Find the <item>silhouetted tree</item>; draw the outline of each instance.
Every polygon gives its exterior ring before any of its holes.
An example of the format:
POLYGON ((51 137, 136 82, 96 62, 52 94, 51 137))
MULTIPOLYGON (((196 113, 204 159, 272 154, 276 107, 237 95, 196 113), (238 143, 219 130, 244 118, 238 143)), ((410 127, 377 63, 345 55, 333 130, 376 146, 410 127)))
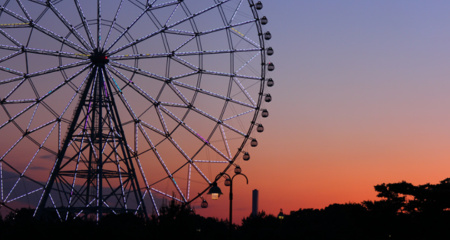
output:
POLYGON ((164 237, 171 239, 180 238, 191 238, 200 239, 213 237, 217 239, 226 238, 228 235, 228 230, 227 223, 225 222, 210 218, 205 218, 197 214, 187 205, 178 204, 174 201, 171 201, 169 205, 161 208, 159 216, 153 216, 153 217, 149 224, 150 230, 153 235, 164 237))
POLYGON ((404 181, 397 183, 381 184, 375 186, 375 191, 379 192, 376 196, 382 198, 382 200, 376 201, 367 201, 362 203, 367 207, 368 210, 372 211, 395 214, 400 213, 432 213, 432 214, 441 212, 450 207, 450 179, 446 179, 435 185, 431 184, 425 184, 416 186, 410 183, 404 181))
POLYGON ((434 214, 436 213, 440 213, 449 208, 450 208, 450 179, 446 179, 435 185, 429 184, 421 185, 417 186, 413 194, 414 200, 410 202, 410 208, 418 212, 434 214))
POLYGON ((244 239, 283 239, 282 235, 287 234, 280 229, 281 221, 272 215, 267 215, 263 210, 256 215, 251 215, 247 217, 242 220, 242 225, 238 229, 240 237, 244 239))

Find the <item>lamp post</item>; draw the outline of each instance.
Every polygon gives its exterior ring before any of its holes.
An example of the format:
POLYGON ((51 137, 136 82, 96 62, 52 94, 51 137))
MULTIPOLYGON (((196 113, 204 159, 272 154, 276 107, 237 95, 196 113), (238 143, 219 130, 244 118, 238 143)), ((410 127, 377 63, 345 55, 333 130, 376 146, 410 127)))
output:
POLYGON ((209 194, 211 195, 213 200, 217 200, 218 198, 222 193, 216 182, 221 177, 225 177, 226 178, 224 184, 230 188, 229 193, 229 226, 231 230, 233 225, 232 222, 232 217, 233 197, 233 181, 236 176, 241 175, 246 178, 246 182, 248 185, 248 179, 246 175, 242 173, 242 169, 238 166, 234 169, 234 175, 232 176, 226 173, 221 173, 216 176, 216 180, 213 184, 208 193, 209 194))
POLYGON ((277 217, 279 220, 283 220, 285 216, 282 209, 280 209, 280 211, 277 217))

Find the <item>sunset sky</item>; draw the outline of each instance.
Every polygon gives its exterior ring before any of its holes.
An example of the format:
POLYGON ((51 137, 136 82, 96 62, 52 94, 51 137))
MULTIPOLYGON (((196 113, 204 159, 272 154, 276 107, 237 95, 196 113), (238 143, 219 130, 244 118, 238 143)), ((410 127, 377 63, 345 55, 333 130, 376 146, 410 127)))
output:
MULTIPOLYGON (((302 208, 323 208, 333 203, 359 202, 377 199, 373 186, 381 183, 407 181, 415 184, 436 183, 450 176, 450 83, 449 79, 450 73, 450 2, 446 1, 386 0, 375 1, 327 0, 317 1, 295 0, 266 0, 260 14, 267 16, 270 22, 264 27, 271 32, 273 37, 267 44, 275 49, 275 53, 270 59, 277 69, 269 74, 275 81, 275 87, 268 89, 274 100, 264 105, 270 110, 270 117, 261 121, 265 127, 265 132, 257 136, 260 145, 251 152, 252 159, 240 165, 250 182, 246 186, 244 178, 235 178, 234 191, 234 223, 240 223, 242 218, 250 214, 252 189, 259 189, 259 210, 276 216, 281 208, 285 213, 302 208)), ((225 195, 217 201, 208 200, 209 209, 195 209, 198 214, 226 219, 228 215, 228 189, 220 184, 225 195)))
MULTIPOLYGON (((132 152, 140 158, 138 182, 161 197, 146 196, 156 209, 176 193, 183 199, 192 199, 201 194, 235 156, 249 182, 242 176, 234 177, 234 223, 238 224, 251 213, 252 190, 259 189, 259 211, 275 215, 307 208, 320 209, 335 203, 357 203, 376 199, 375 184, 405 181, 415 184, 437 183, 450 175, 450 1, 388 0, 365 1, 357 0, 261 0, 265 6, 258 12, 269 19, 262 31, 271 31, 272 39, 266 42, 265 47, 273 47, 275 53, 266 60, 275 64, 275 71, 267 73, 266 77, 275 79, 274 87, 265 89, 274 99, 258 109, 269 109, 270 117, 258 119, 266 131, 248 137, 253 116, 259 106, 253 99, 260 99, 261 58, 254 18, 246 1, 166 1, 161 5, 148 5, 143 1, 103 1, 99 9, 90 1, 82 1, 86 12, 76 2, 60 1, 47 13, 48 8, 28 1, 25 8, 17 1, 7 1, 7 9, 2 5, 0 43, 0 200, 5 203, 30 205, 37 203, 47 180, 57 158, 67 162, 67 173, 90 172, 93 151, 83 154, 85 139, 95 142, 108 131, 108 140, 120 137, 113 129, 123 126, 122 139, 113 148, 128 141, 129 150, 123 151, 123 157, 99 146, 97 155, 105 155, 116 172, 117 164, 130 158, 132 152), (94 106, 90 113, 90 103, 103 102, 102 95, 111 107, 98 122, 107 124, 111 114, 119 111, 122 124, 110 122, 111 127, 96 132, 96 109, 107 109, 105 105, 94 106), (239 154, 241 150, 250 152, 251 160, 245 163, 239 154), (256 148, 240 145, 253 139, 259 140, 256 148), (39 25, 34 25, 33 16, 40 20, 39 25), (96 21, 103 10, 103 17, 96 21)), ((228 217, 228 190, 220 179, 219 184, 224 194, 217 202, 203 196, 210 203, 207 209, 200 208, 201 198, 191 203, 199 215, 224 219, 228 217)), ((84 185, 75 174, 69 177, 72 190, 84 185)), ((71 202, 73 191, 63 191, 71 202)), ((87 199, 95 194, 86 192, 87 199)), ((96 189, 103 191, 100 183, 96 189)))

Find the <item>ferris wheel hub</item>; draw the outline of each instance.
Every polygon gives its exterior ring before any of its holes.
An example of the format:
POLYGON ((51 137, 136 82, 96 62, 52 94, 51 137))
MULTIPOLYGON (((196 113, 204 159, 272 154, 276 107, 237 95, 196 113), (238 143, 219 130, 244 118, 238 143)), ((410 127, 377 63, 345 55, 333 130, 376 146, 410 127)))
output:
POLYGON ((109 61, 108 57, 104 51, 100 49, 95 49, 91 55, 90 56, 91 61, 94 65, 98 67, 102 67, 107 64, 109 63, 109 61))

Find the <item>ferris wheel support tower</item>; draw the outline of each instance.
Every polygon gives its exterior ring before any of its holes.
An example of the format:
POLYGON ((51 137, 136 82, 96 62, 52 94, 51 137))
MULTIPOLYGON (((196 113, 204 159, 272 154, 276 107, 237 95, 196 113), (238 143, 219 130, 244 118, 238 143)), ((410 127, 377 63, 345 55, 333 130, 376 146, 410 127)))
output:
POLYGON ((42 214, 49 202, 50 193, 54 188, 64 190, 57 193, 66 195, 60 199, 65 199, 64 205, 54 207, 61 214, 72 214, 77 215, 81 214, 87 217, 93 214, 98 221, 106 213, 118 213, 129 211, 146 215, 145 205, 142 201, 142 196, 136 176, 132 155, 128 147, 111 87, 112 83, 104 66, 110 61, 103 51, 95 49, 90 57, 92 63, 91 72, 75 112, 74 116, 63 145, 58 153, 57 160, 48 181, 36 212, 38 216, 42 214), (139 203, 132 211, 127 205, 132 198, 134 204, 139 203), (76 149, 75 154, 67 156, 68 147, 76 149), (74 186, 75 179, 78 179, 78 186, 74 186), (80 186, 79 179, 85 179, 80 186), (72 189, 67 192, 63 189, 72 189))

